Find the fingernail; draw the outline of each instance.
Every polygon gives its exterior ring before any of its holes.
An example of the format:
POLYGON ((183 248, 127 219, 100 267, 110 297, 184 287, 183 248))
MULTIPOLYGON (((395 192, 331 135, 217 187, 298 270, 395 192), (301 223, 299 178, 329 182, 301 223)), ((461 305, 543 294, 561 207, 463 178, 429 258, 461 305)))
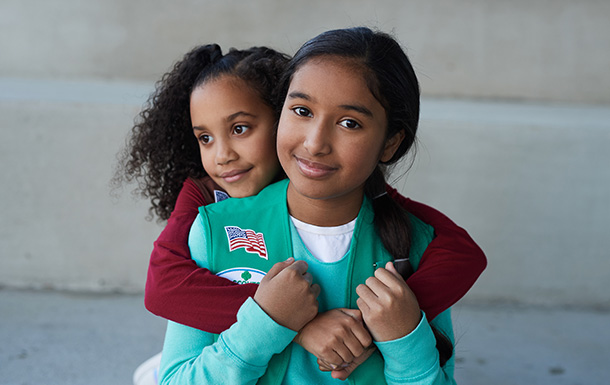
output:
POLYGON ((291 257, 287 259, 286 262, 290 262, 294 261, 294 257, 291 257))

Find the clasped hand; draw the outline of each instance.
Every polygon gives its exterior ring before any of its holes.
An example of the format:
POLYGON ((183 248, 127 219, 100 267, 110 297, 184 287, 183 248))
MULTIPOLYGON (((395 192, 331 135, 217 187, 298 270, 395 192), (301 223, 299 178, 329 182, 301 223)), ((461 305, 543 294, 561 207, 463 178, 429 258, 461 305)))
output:
POLYGON ((392 262, 388 262, 385 267, 377 269, 373 277, 369 277, 364 284, 360 284, 356 289, 358 296, 357 305, 362 313, 364 322, 375 341, 391 341, 405 336, 415 329, 421 320, 421 312, 416 297, 395 268, 392 262))
POLYGON ((414 295, 390 261, 384 268, 376 270, 375 275, 369 278, 355 290, 358 295, 357 305, 359 309, 338 308, 319 314, 317 298, 320 291, 319 285, 312 284, 312 277, 307 271, 307 263, 303 261, 295 261, 291 259, 275 264, 263 279, 254 297, 259 306, 278 324, 300 332, 294 340, 317 357, 320 370, 332 372, 332 378, 345 379, 375 351, 373 341, 388 341, 400 338, 408 334, 417 327, 421 319, 421 312, 414 295))
POLYGON ((253 298, 261 308, 268 315, 277 323, 294 331, 299 331, 318 314, 318 304, 317 297, 320 292, 320 286, 312 283, 313 277, 307 272, 308 266, 305 261, 295 261, 293 257, 283 262, 276 263, 263 278, 253 298))

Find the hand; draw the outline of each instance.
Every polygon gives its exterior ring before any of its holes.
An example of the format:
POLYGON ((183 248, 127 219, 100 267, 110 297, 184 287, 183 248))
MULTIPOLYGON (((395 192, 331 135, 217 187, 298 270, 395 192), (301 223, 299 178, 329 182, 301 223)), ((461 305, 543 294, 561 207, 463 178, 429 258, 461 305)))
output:
POLYGON ((357 357, 362 355, 367 347, 372 344, 372 338, 364 326, 360 310, 354 309, 338 308, 319 314, 311 321, 301 329, 295 340, 300 345, 319 359, 331 370, 339 368, 350 363, 357 357))
POLYGON ((385 268, 377 269, 373 277, 368 278, 364 284, 359 285, 356 289, 358 296, 357 305, 362 313, 364 321, 375 341, 386 341, 398 339, 408 334, 416 328, 421 319, 421 313, 415 296, 395 268, 392 262, 388 262, 385 268))
POLYGON ((357 357, 350 363, 343 367, 336 369, 332 370, 328 365, 319 359, 318 360, 318 364, 321 371, 331 371, 331 377, 343 381, 348 378, 351 373, 361 364, 367 360, 376 350, 376 346, 373 345, 365 349, 365 350, 361 355, 357 357))
POLYGON ((308 264, 304 261, 295 261, 292 257, 285 261, 277 263, 273 266, 262 280, 253 298, 258 304, 274 321, 283 326, 295 331, 299 330, 317 315, 318 309, 317 297, 320 292, 320 288, 317 284, 312 285, 312 276, 307 272, 308 264))

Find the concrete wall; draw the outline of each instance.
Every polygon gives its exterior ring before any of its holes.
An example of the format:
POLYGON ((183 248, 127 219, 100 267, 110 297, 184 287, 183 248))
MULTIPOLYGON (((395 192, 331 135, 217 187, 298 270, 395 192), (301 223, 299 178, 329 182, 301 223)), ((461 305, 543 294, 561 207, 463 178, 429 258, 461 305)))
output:
POLYGON ((196 43, 219 42, 223 47, 265 44, 293 53, 304 40, 328 28, 365 24, 393 32, 407 48, 419 74, 424 95, 420 153, 408 177, 396 182, 407 195, 436 206, 469 230, 489 256, 489 268, 467 298, 473 301, 508 301, 610 307, 604 284, 610 280, 608 224, 610 187, 608 144, 610 140, 610 81, 606 73, 610 65, 610 4, 605 1, 518 1, 514 2, 466 1, 289 2, 187 1, 62 1, 5 0, 0 5, 0 129, 4 137, 0 144, 0 213, 0 285, 95 290, 142 291, 151 244, 163 227, 145 220, 148 203, 132 199, 128 189, 118 198, 111 195, 108 185, 116 154, 155 80, 196 43))
POLYGON ((117 152, 148 88, 126 85, 109 85, 97 83, 26 82, 2 81, 0 87, 3 91, 19 88, 21 93, 0 94, 0 126, 4 140, 0 141, 0 151, 2 162, 0 198, 0 284, 12 286, 96 290, 142 290, 146 272, 146 262, 161 227, 145 221, 147 202, 134 200, 127 191, 119 199, 111 195, 109 185, 117 152))
MULTIPOLYGON (((607 148, 610 143, 610 108, 581 106, 424 100, 420 137, 421 144, 414 164, 410 172, 396 183, 405 194, 440 209, 469 231, 488 256, 488 268, 469 295, 469 300, 516 302, 535 304, 610 307, 607 285, 610 280, 610 198, 610 155, 607 148)), ((403 169, 396 169, 395 176, 405 173, 403 169)))
POLYGON ((327 29, 364 24, 393 32, 408 49, 421 76, 424 92, 428 95, 486 98, 513 98, 595 103, 610 103, 610 79, 606 74, 610 61, 610 3, 604 0, 531 0, 501 1, 473 0, 403 1, 397 0, 363 1, 339 0, 335 1, 315 0, 304 2, 271 0, 245 1, 205 1, 117 0, 94 1, 62 0, 50 2, 41 0, 5 0, 0 4, 1 48, 0 75, 13 77, 80 79, 84 78, 119 79, 154 81, 171 63, 195 45, 216 41, 224 47, 266 44, 291 53, 305 40, 327 29))

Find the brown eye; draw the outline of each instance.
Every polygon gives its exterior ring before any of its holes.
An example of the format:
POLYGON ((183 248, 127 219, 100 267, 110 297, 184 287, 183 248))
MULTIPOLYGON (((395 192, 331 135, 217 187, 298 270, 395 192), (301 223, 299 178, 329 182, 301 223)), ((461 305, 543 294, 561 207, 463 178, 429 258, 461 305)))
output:
POLYGON ((245 125, 238 125, 233 128, 233 133, 237 135, 241 135, 248 131, 249 129, 249 127, 245 125))
POLYGON ((204 134, 200 136, 199 135, 199 140, 203 145, 208 144, 212 142, 213 140, 213 139, 210 135, 204 134))
POLYGON ((356 129, 361 128, 361 125, 359 123, 352 119, 345 119, 341 121, 340 120, 339 124, 344 127, 350 129, 356 129))
POLYGON ((311 111, 308 109, 304 107, 296 107, 292 109, 297 115, 305 117, 311 117, 312 115, 311 111))

